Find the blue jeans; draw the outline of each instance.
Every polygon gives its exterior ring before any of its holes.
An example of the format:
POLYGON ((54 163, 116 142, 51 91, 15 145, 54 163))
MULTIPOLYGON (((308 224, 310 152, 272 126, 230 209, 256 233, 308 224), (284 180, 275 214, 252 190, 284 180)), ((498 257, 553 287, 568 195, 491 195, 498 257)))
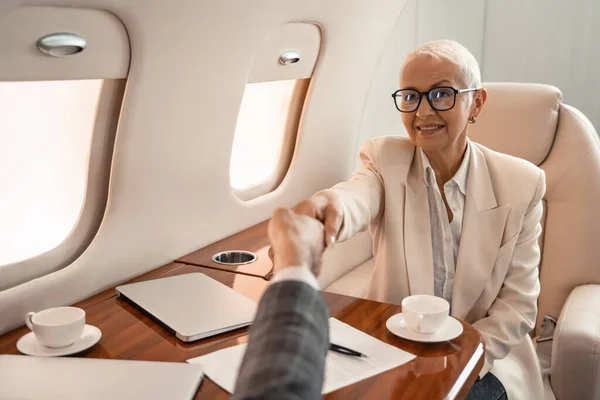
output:
POLYGON ((502 384, 493 374, 488 372, 482 379, 478 379, 473 386, 467 395, 466 400, 507 400, 506 390, 502 384))

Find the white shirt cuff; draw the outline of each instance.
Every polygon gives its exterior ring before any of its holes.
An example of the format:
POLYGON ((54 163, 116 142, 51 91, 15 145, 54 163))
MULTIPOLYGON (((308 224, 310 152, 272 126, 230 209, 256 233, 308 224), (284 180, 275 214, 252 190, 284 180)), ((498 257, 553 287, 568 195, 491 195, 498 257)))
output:
POLYGON ((315 290, 320 291, 319 284, 315 276, 307 266, 295 266, 291 267, 288 267, 281 270, 275 274, 271 281, 272 284, 282 281, 289 280, 293 280, 303 282, 314 288, 315 290))

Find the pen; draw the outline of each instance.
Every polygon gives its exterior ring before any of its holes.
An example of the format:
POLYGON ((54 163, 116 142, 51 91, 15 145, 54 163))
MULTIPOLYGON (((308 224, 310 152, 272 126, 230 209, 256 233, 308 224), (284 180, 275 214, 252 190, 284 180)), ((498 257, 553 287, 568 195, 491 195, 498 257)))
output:
POLYGON ((332 343, 330 343, 329 348, 329 350, 343 354, 351 356, 367 358, 367 356, 359 352, 343 346, 332 343))

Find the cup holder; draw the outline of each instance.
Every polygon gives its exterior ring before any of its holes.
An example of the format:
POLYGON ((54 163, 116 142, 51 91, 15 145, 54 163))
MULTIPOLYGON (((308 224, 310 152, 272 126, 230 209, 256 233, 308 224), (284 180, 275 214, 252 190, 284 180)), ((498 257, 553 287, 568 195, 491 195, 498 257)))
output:
POLYGON ((248 251, 238 250, 232 251, 226 251, 218 253, 212 256, 212 260, 216 263, 224 265, 242 265, 249 264, 255 262, 257 258, 256 254, 248 251))

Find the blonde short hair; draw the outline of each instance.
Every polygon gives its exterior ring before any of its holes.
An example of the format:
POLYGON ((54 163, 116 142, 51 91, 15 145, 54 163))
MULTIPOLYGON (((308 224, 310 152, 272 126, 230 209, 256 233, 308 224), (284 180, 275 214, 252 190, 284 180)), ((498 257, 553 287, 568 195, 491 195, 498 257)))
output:
POLYGON ((448 60, 459 67, 463 76, 464 81, 468 88, 481 88, 481 74, 478 62, 470 51, 458 42, 450 40, 437 40, 428 42, 419 46, 407 54, 404 60, 403 67, 409 62, 418 57, 425 56, 438 60, 448 60))

